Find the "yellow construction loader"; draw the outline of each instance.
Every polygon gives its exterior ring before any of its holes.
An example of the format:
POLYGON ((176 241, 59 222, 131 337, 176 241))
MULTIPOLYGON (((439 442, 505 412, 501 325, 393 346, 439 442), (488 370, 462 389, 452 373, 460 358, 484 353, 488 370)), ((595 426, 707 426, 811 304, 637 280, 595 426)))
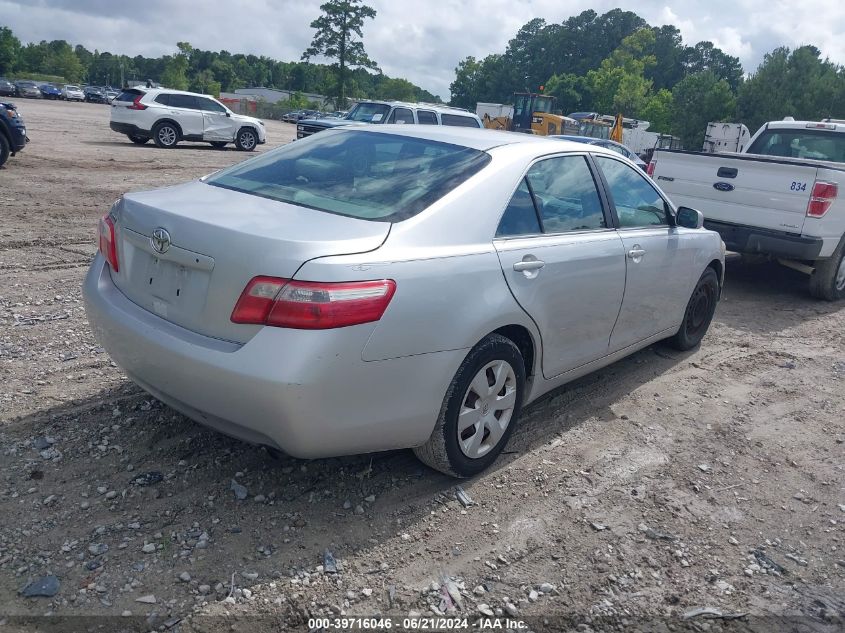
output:
POLYGON ((577 134, 578 126, 577 122, 573 119, 554 113, 556 99, 551 96, 533 93, 515 93, 514 97, 513 116, 503 116, 491 117, 488 113, 483 116, 484 127, 490 129, 521 132, 546 136, 550 135, 571 134, 577 134))

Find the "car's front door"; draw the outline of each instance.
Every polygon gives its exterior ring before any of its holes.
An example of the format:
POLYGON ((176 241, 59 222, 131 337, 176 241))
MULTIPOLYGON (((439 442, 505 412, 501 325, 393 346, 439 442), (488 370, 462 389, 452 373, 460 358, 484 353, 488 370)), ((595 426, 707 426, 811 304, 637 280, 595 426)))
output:
POLYGON ((537 162, 528 171, 512 198, 501 220, 494 243, 509 287, 515 298, 537 325, 542 338, 542 373, 549 379, 607 354, 608 342, 622 302, 625 279, 625 259, 621 240, 605 213, 592 170, 585 156, 578 154, 548 158, 537 162))
POLYGON ((687 230, 675 227, 669 205, 646 177, 623 161, 607 156, 594 155, 594 159, 603 174, 609 198, 613 207, 620 237, 624 245, 627 270, 625 292, 621 311, 610 341, 610 352, 616 351, 679 325, 691 292, 696 268, 696 237, 687 230))
POLYGON ((234 131, 232 121, 226 108, 222 105, 210 99, 202 97, 196 97, 199 107, 203 115, 203 139, 209 141, 232 141, 234 137, 234 131))
POLYGON ((187 140, 198 140, 203 138, 203 116, 199 109, 194 96, 190 95, 171 93, 169 96, 169 111, 181 128, 183 137, 187 140))

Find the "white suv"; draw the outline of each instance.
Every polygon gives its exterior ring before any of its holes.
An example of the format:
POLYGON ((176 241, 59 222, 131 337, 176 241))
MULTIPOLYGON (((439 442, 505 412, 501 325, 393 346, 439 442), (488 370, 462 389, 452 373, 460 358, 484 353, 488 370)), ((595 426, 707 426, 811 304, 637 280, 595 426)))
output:
POLYGON ((232 142, 241 151, 253 151, 257 145, 267 142, 263 122, 256 118, 235 114, 211 96, 175 90, 161 89, 130 88, 124 90, 112 101, 110 125, 112 130, 126 135, 133 143, 143 144, 152 139, 159 148, 173 148, 180 141, 208 142, 215 147, 221 148, 232 142))

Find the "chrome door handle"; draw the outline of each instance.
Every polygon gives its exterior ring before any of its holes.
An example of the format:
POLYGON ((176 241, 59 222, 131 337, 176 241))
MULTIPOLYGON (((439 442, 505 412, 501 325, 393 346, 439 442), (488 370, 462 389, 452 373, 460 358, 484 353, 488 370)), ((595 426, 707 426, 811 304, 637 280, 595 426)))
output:
POLYGON ((628 258, 634 259, 641 258, 647 252, 643 249, 639 248, 634 248, 628 251, 628 258))
POLYGON ((519 272, 538 270, 544 267, 545 262, 541 260, 523 260, 513 264, 513 270, 519 272))

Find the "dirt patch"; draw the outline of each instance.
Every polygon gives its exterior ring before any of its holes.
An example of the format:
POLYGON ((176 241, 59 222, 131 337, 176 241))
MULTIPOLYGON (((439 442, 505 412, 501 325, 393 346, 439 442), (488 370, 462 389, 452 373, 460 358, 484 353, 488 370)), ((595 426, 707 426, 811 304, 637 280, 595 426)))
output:
MULTIPOLYGON (((746 266, 730 258, 727 285, 712 328, 700 349, 684 355, 656 345, 561 389, 528 408, 503 458, 488 473, 461 484, 475 503, 465 508, 455 497, 455 482, 423 467, 406 451, 308 462, 281 457, 203 429, 149 397, 121 374, 88 331, 80 294, 80 283, 95 249, 95 223, 121 192, 182 182, 242 160, 245 154, 188 144, 173 151, 134 145, 108 130, 107 106, 22 101, 32 143, 0 171, 0 605, 0 624, 28 626, 22 617, 56 614, 111 630, 160 628, 204 631, 302 629, 311 615, 455 613, 478 617, 486 604, 496 615, 518 614, 536 631, 582 625, 581 630, 685 628, 834 630, 843 623, 845 580, 845 308, 809 299, 801 274, 773 265, 746 266), (50 575, 61 583, 54 597, 25 597, 19 593, 30 581, 50 575), (701 606, 727 614, 747 613, 762 619, 716 620, 682 616, 701 606), (326 549, 340 564, 340 573, 324 573, 326 549), (236 499, 231 482, 246 487, 247 499, 236 499)), ((293 139, 294 126, 268 121, 268 149, 293 139)))

